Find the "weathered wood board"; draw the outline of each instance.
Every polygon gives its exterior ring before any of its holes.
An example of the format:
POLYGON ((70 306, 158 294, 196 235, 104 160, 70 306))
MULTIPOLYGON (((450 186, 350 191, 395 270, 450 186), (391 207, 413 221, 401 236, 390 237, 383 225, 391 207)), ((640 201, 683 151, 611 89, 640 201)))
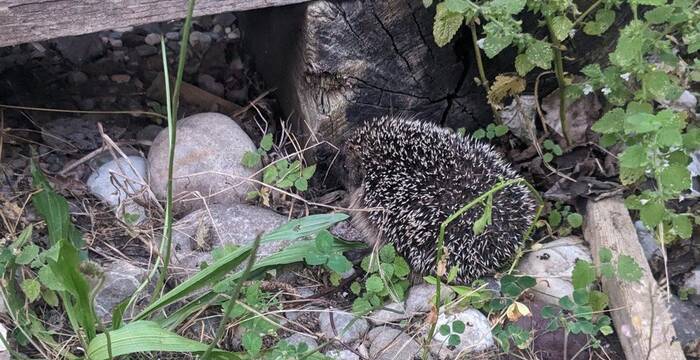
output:
MULTIPOLYGON (((186 17, 187 0, 142 0, 136 1, 116 0, 55 0, 51 1, 35 0, 0 0, 0 46, 5 46, 44 40, 66 36, 85 34, 103 30, 170 20, 186 17)), ((233 11, 241 11, 299 3, 307 0, 200 0, 195 3, 194 16, 208 15, 233 11)))
POLYGON ((685 359, 680 343, 676 339, 676 335, 663 293, 653 277, 637 237, 635 228, 623 201, 617 198, 611 198, 596 202, 591 201, 587 204, 584 231, 585 239, 589 242, 596 266, 600 264, 599 249, 608 247, 615 254, 631 256, 641 268, 643 273, 641 280, 637 283, 623 282, 617 279, 602 279, 603 290, 609 297, 611 314, 618 338, 628 359, 668 360, 672 359, 677 360, 685 359))

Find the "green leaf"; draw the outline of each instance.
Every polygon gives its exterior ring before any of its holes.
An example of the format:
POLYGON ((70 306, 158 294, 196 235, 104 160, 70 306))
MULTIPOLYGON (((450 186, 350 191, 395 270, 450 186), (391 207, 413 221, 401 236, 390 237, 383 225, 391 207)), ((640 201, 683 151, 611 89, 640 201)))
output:
POLYGON ((448 274, 447 279, 447 283, 451 283, 457 278, 460 268, 457 266, 452 266, 449 271, 448 274))
POLYGON ((585 24, 583 30, 586 34, 595 36, 603 34, 613 23, 615 18, 615 12, 609 9, 599 9, 596 13, 594 21, 590 21, 585 24))
POLYGON ((623 153, 619 157, 619 162, 621 167, 635 168, 640 167, 646 164, 647 160, 647 152, 645 147, 641 144, 635 144, 625 149, 623 153))
POLYGON ((571 299, 569 296, 564 296, 559 299, 559 304, 563 309, 568 310, 570 311, 574 309, 575 305, 575 304, 571 299))
POLYGON ((657 135, 656 140, 659 145, 668 147, 681 146, 683 142, 683 139, 680 131, 678 128, 669 127, 663 128, 658 131, 657 135))
POLYGON ((659 180, 664 187, 665 192, 667 190, 676 193, 689 189, 691 186, 691 177, 690 172, 687 167, 675 164, 671 164, 663 169, 659 175, 659 180))
POLYGON ((611 326, 607 325, 600 327, 599 331, 600 331, 602 335, 607 336, 613 333, 613 330, 611 326))
POLYGON ((531 62, 526 54, 523 53, 516 56, 514 64, 517 72, 520 76, 524 76, 532 70, 535 66, 535 64, 531 62))
POLYGON ((447 324, 444 324, 439 327, 439 333, 443 336, 447 336, 451 333, 450 328, 447 324))
POLYGON ((316 170, 316 165, 314 164, 315 165, 308 166, 302 170, 302 177, 305 179, 309 180, 314 174, 316 170))
POLYGON ((57 296, 55 291, 48 289, 42 289, 41 292, 41 296, 44 301, 50 306, 52 307, 56 307, 59 305, 59 301, 58 296, 57 296))
POLYGON ((572 295, 575 303, 576 304, 581 306, 588 305, 589 301, 589 296, 590 294, 587 288, 578 288, 574 290, 572 295))
POLYGON ((382 262, 380 265, 380 270, 383 277, 387 279, 391 279, 393 276, 394 272, 394 268, 392 264, 390 263, 386 263, 382 262))
POLYGON ((394 273, 397 277, 401 278, 405 278, 410 272, 410 268, 407 262, 401 257, 396 257, 393 263, 394 267, 394 273))
POLYGON ((354 313, 358 315, 363 315, 371 311, 372 310, 372 306, 367 299, 363 298, 358 298, 353 301, 352 309, 353 313, 354 313))
POLYGON ((508 131, 509 130, 507 126, 503 125, 497 125, 494 130, 496 136, 499 137, 500 137, 506 134, 508 131))
POLYGON ((625 255, 620 255, 618 259, 618 275, 622 280, 632 282, 637 282, 641 279, 642 273, 642 269, 635 261, 631 256, 625 255))
POLYGON ((643 177, 645 172, 645 167, 634 167, 630 168, 622 166, 620 168, 620 175, 619 173, 620 180, 623 185, 628 185, 633 184, 643 177))
POLYGON ((328 262, 329 256, 328 254, 321 253, 316 249, 312 249, 305 255, 304 259, 306 263, 307 264, 311 266, 317 266, 324 265, 328 262))
POLYGON ((551 162, 554 158, 554 156, 553 154, 548 152, 543 155, 543 161, 547 162, 547 163, 551 162))
POLYGON ((463 14, 472 8, 468 1, 466 0, 445 0, 444 3, 449 11, 452 12, 463 14))
POLYGON ((464 333, 465 329, 465 323, 459 320, 455 320, 452 324, 452 331, 455 333, 460 334, 464 333))
POLYGON ((350 289, 353 294, 360 296, 359 295, 361 292, 362 288, 360 284, 357 282, 355 281, 351 284, 350 289))
POLYGON ((66 290, 65 288, 58 280, 51 270, 50 266, 46 265, 39 269, 38 273, 38 277, 41 283, 47 288, 56 291, 62 291, 66 290))
POLYGON ((445 3, 439 3, 436 7, 436 13, 433 26, 433 34, 436 45, 441 47, 450 42, 461 26, 464 20, 464 16, 460 13, 450 11, 445 3))
POLYGON ((654 97, 658 99, 673 100, 674 96, 677 92, 676 87, 671 81, 670 77, 665 73, 661 71, 652 71, 644 74, 642 77, 642 84, 645 90, 650 92, 654 97))
POLYGON ((368 292, 371 292, 376 293, 381 292, 384 288, 384 283, 381 278, 381 277, 375 274, 369 277, 366 282, 365 287, 368 292))
POLYGON ((673 226, 672 229, 674 233, 683 239, 689 239, 692 235, 692 230, 693 230, 691 221, 689 217, 685 215, 674 215, 672 222, 673 226))
POLYGON ((548 218, 548 224, 554 228, 558 227, 561 223, 562 219, 562 215, 561 214, 558 210, 554 209, 549 213, 548 218))
POLYGON ((332 270, 340 274, 344 273, 348 271, 352 268, 352 264, 346 257, 341 254, 333 254, 328 257, 328 262, 327 266, 332 270))
POLYGON ((448 337, 448 345, 451 346, 455 346, 459 345, 461 341, 459 336, 454 334, 453 334, 448 337))
POLYGON ((75 228, 71 221, 67 200, 55 192, 42 172, 36 166, 32 160, 30 166, 33 179, 33 187, 41 191, 32 195, 32 202, 39 214, 46 220, 48 229, 48 235, 51 246, 57 243, 62 239, 71 242, 76 248, 80 248, 82 244, 81 234, 75 228))
POLYGON ((294 185, 294 184, 293 180, 292 180, 285 178, 277 181, 275 185, 280 188, 283 189, 288 189, 294 185))
POLYGON ((250 331, 246 331, 242 337, 241 341, 243 346, 248 353, 255 356, 261 352, 262 346, 262 337, 258 334, 254 332, 250 331))
POLYGON ((473 138, 476 139, 483 139, 486 135, 486 133, 484 129, 477 129, 472 135, 473 138))
POLYGON ((611 262, 613 258, 613 254, 611 249, 603 247, 599 249, 599 258, 601 263, 609 263, 611 262))
POLYGON ((475 235, 479 235, 485 231, 486 227, 492 223, 492 200, 493 198, 491 194, 487 198, 484 208, 484 211, 481 217, 476 220, 473 224, 472 230, 475 235))
POLYGON ((299 177, 294 183, 295 188, 299 191, 304 191, 308 190, 308 182, 305 178, 301 177, 299 177))
MULTIPOLYGON (((188 339, 158 326, 155 322, 147 321, 134 321, 116 330, 109 332, 109 346, 106 334, 97 335, 88 345, 87 354, 91 360, 106 360, 110 358, 110 348, 112 357, 116 357, 129 354, 152 352, 168 352, 183 353, 187 352, 202 353, 207 349, 208 345, 197 341, 188 339)), ((239 359, 235 354, 216 349, 212 354, 216 359, 239 359)))
POLYGON ((24 246, 22 250, 15 260, 15 263, 19 265, 25 265, 29 264, 36 258, 39 253, 40 249, 37 245, 33 244, 29 244, 24 246))
POLYGON ((40 289, 41 291, 40 283, 34 278, 26 279, 22 281, 20 285, 21 289, 29 301, 30 303, 35 301, 40 295, 40 289))
POLYGON ((245 167, 249 168, 253 168, 257 167, 261 165, 261 159, 262 159, 261 155, 256 152, 248 151, 246 151, 243 156, 241 160, 241 164, 245 167))
POLYGON ((261 148, 266 152, 267 152, 271 150, 273 146, 273 135, 271 134, 265 134, 261 140, 260 144, 260 148, 261 148))
POLYGON ((580 214, 576 213, 572 213, 567 216, 567 221, 572 228, 578 228, 582 225, 583 221, 583 218, 580 214))
POLYGON ((670 17, 674 7, 665 5, 666 6, 660 6, 645 12, 644 16, 647 21, 651 24, 661 24, 666 22, 670 17))
POLYGON ((592 264, 586 261, 581 260, 577 260, 574 268, 572 274, 572 282, 575 289, 579 289, 586 288, 596 280, 596 273, 595 269, 592 264))
POLYGON ((641 134, 646 133, 657 130, 661 127, 661 124, 654 115, 646 113, 636 113, 625 118, 624 123, 625 134, 630 134, 634 133, 641 134))
POLYGON ((279 175, 279 173, 277 167, 273 166, 268 166, 264 172, 263 177, 263 182, 269 184, 273 184, 277 179, 279 175))
POLYGON ((333 235, 328 231, 324 229, 318 232, 315 239, 316 248, 318 249, 320 253, 325 254, 330 254, 332 250, 334 239, 333 235))
POLYGON ((492 0, 489 5, 493 8, 495 12, 510 15, 514 15, 520 13, 524 8, 526 4, 526 0, 492 0))
POLYGON ((648 228, 652 229, 662 221, 665 214, 666 210, 663 204, 659 202, 655 201, 649 201, 644 204, 640 210, 640 217, 642 221, 648 228))
POLYGON ((549 319, 558 316, 559 312, 557 308, 551 305, 547 305, 541 308, 541 316, 545 319, 549 319))
POLYGON ((484 52, 488 58, 492 58, 499 54, 500 52, 511 44, 513 40, 513 34, 504 32, 500 27, 492 22, 488 22, 483 28, 487 35, 483 42, 483 48, 484 52))
POLYGON ((644 40, 642 38, 642 33, 645 29, 643 24, 639 21, 633 21, 622 30, 615 51, 609 56, 612 63, 623 68, 627 68, 637 62, 639 62, 642 57, 644 40))
POLYGON ((620 108, 615 108, 607 113, 594 124, 591 128, 594 131, 603 134, 610 134, 620 132, 622 132, 624 128, 623 127, 624 120, 626 115, 624 110, 620 108))
POLYGON ((529 45, 525 53, 527 56, 529 61, 539 67, 543 69, 547 69, 551 68, 554 53, 549 43, 541 40, 537 40, 529 45))
POLYGON ((567 38, 570 32, 573 27, 573 23, 566 16, 562 15, 561 16, 557 16, 552 19, 552 28, 554 36, 560 41, 562 41, 567 38))
POLYGON ((590 292, 589 299, 589 303, 594 311, 598 312, 604 310, 608 306, 609 300, 607 295, 600 291, 594 290, 590 292))
POLYGON ((382 262, 386 262, 389 263, 393 262, 396 256, 396 252, 394 248, 391 244, 387 244, 381 247, 379 253, 379 257, 382 262))

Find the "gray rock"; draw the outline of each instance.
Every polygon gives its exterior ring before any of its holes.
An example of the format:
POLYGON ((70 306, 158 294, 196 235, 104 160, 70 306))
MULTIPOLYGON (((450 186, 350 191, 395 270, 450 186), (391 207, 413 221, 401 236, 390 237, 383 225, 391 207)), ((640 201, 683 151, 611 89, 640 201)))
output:
POLYGON ((159 44, 161 40, 161 35, 156 33, 150 33, 144 38, 144 42, 148 45, 155 46, 159 44))
POLYGON ((305 343, 307 344, 309 349, 314 349, 318 347, 318 344, 315 339, 312 338, 308 336, 302 335, 298 333, 294 333, 294 334, 284 340, 289 344, 295 346, 301 343, 305 343))
POLYGON ((169 32, 165 34, 166 39, 170 40, 174 40, 175 41, 180 39, 180 35, 179 32, 169 32))
POLYGON ((144 208, 135 202, 134 198, 138 196, 146 189, 147 173, 147 164, 145 159, 137 156, 128 156, 127 159, 119 158, 115 160, 111 160, 99 167, 89 178, 87 182, 88 187, 92 193, 115 209, 115 211, 118 217, 128 223, 141 223, 146 217, 144 208))
POLYGON ((136 267, 126 261, 118 260, 106 266, 104 273, 104 281, 95 298, 95 306, 96 314, 104 321, 111 321, 111 312, 117 305, 132 295, 140 285, 146 278, 147 274, 147 270, 136 267))
POLYGON ((447 325, 451 327, 454 321, 462 321, 465 325, 465 331, 461 334, 457 334, 460 338, 460 342, 454 349, 450 349, 447 345, 448 336, 444 336, 438 332, 435 335, 432 347, 434 353, 438 353, 439 358, 453 358, 458 354, 462 354, 485 351, 494 346, 495 344, 491 331, 491 325, 487 317, 477 310, 473 309, 468 309, 462 312, 454 314, 447 314, 443 313, 438 316, 437 326, 438 330, 442 325, 447 325))
MULTIPOLYGON (((258 233, 266 233, 278 227, 287 222, 287 218, 267 209, 249 205, 236 204, 228 206, 213 205, 206 209, 200 209, 189 214, 174 224, 172 240, 173 250, 172 268, 175 276, 181 278, 188 276, 198 271, 203 262, 211 263, 212 259, 210 250, 227 244, 236 245, 246 245, 252 243, 258 233)), ((257 254, 257 258, 265 257, 277 252, 289 245, 290 241, 283 240, 264 243, 260 245, 257 254)))
POLYGON ((325 355, 330 358, 336 360, 359 360, 360 358, 358 355, 353 352, 349 350, 331 350, 327 352, 326 351, 325 355))
POLYGON ((224 85, 216 81, 216 79, 210 75, 206 74, 200 74, 198 77, 198 85, 204 90, 215 95, 220 96, 220 97, 224 95, 224 85))
MULTIPOLYGON (((246 180, 258 169, 250 169, 243 166, 241 161, 246 151, 255 151, 256 147, 246 133, 229 117, 216 113, 200 113, 178 121, 177 126, 178 139, 175 152, 173 189, 176 199, 174 209, 177 214, 204 207, 203 199, 209 203, 233 204, 241 202, 249 191, 259 188, 246 180)), ((151 187, 156 196, 161 199, 165 199, 168 162, 168 141, 167 130, 164 129, 154 140, 149 152, 148 158, 150 162, 151 187)), ((254 179, 259 179, 259 173, 254 179)))
POLYGON ((197 31, 193 31, 190 35, 189 40, 190 45, 197 51, 201 53, 206 52, 212 42, 212 38, 209 34, 197 31))
POLYGON ((163 127, 158 125, 152 124, 150 124, 140 130, 137 134, 137 139, 141 141, 153 141, 156 137, 163 129, 163 127))
POLYGON ((672 109, 678 111, 687 111, 694 112, 697 106, 698 102, 697 98, 688 90, 684 90, 678 99, 671 101, 665 100, 661 100, 660 103, 664 106, 672 109))
POLYGON ((700 307, 697 306, 687 301, 681 301, 677 296, 673 295, 668 307, 672 317, 673 325, 676 331, 676 335, 681 344, 684 348, 698 346, 700 346, 700 307))
POLYGON ((535 277, 537 281, 533 293, 536 299, 543 302, 556 305, 561 297, 569 295, 573 292, 573 286, 571 282, 571 277, 574 266, 577 259, 592 261, 589 249, 583 245, 583 241, 575 236, 569 236, 545 244, 539 249, 527 254, 518 266, 518 271, 522 274, 535 277))
POLYGON ((382 325, 388 323, 394 323, 404 319, 410 318, 412 314, 407 312, 403 303, 397 303, 394 302, 387 304, 382 308, 374 311, 367 316, 370 322, 376 325, 382 325))
POLYGON ((123 45, 123 41, 120 39, 118 39, 110 38, 108 41, 111 47, 114 48, 121 48, 123 45))
MULTIPOLYGON (((424 313, 431 310, 433 297, 435 296, 435 287, 436 286, 424 283, 410 287, 406 301, 406 313, 411 314, 424 313)), ((447 286, 441 286, 441 297, 443 301, 449 299, 453 296, 453 292, 447 286)))
POLYGON ((691 290, 692 292, 688 298, 696 305, 700 305, 700 266, 698 266, 689 275, 684 282, 683 287, 687 290, 691 290))
POLYGON ((661 250, 659 245, 654 236, 645 226, 642 221, 637 220, 634 224, 640 244, 641 244, 645 258, 650 263, 655 256, 661 256, 661 250))
POLYGON ((225 27, 231 26, 235 21, 237 19, 235 15, 231 12, 228 12, 224 13, 218 14, 213 17, 213 23, 225 27))
POLYGON ((377 327, 369 331, 368 338, 371 342, 369 353, 371 359, 376 360, 403 360, 412 359, 421 353, 421 347, 419 343, 403 331, 397 329, 386 327, 377 327))
POLYGON ((154 46, 143 44, 141 45, 137 46, 136 45, 135 50, 139 56, 144 57, 146 57, 158 54, 158 50, 159 49, 154 46))
POLYGON ((73 63, 78 65, 99 57, 103 55, 105 51, 105 47, 103 42, 98 34, 94 33, 78 36, 71 36, 57 39, 53 41, 56 48, 62 56, 73 63))
POLYGON ((367 331, 369 326, 365 319, 357 317, 353 314, 333 309, 328 309, 320 313, 319 319, 319 323, 321 331, 327 338, 337 338, 344 343, 349 344, 361 339, 367 331))

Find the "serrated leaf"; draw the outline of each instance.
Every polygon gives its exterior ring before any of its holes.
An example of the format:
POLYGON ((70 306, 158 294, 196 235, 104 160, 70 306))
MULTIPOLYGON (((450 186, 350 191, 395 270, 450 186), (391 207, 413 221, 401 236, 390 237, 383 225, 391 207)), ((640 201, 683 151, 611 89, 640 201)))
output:
POLYGON ((591 128, 594 131, 603 134, 610 134, 619 132, 623 131, 624 127, 623 126, 626 115, 624 110, 620 108, 616 108, 608 112, 595 123, 591 128))
POLYGON ((464 13, 468 10, 472 8, 468 1, 466 0, 445 0, 444 3, 449 11, 452 12, 463 14, 464 13))
POLYGON ((572 274, 572 283, 575 289, 579 289, 586 288, 596 280, 596 272, 594 267, 589 262, 581 260, 577 260, 574 267, 572 274))
POLYGON ((250 151, 246 151, 243 156, 241 160, 241 164, 245 167, 250 168, 254 168, 260 165, 261 163, 261 155, 255 152, 250 151))
POLYGON ((41 291, 40 283, 36 279, 32 278, 30 279, 26 279, 21 282, 20 287, 22 291, 28 299, 30 303, 35 301, 40 295, 40 289, 41 291))
POLYGON ((583 218, 580 214, 576 213, 572 213, 567 216, 567 221, 572 228, 577 228, 581 226, 583 222, 583 218))
POLYGON ((386 279, 390 279, 393 277, 394 273, 394 269, 393 264, 389 263, 381 263, 380 266, 380 272, 386 279))
POLYGON ((645 90, 650 92, 656 99, 673 100, 677 87, 672 82, 669 76, 665 73, 661 71, 652 71, 644 74, 642 77, 642 84, 645 90))
POLYGON ((541 313, 542 318, 547 319, 553 318, 559 315, 559 310, 555 307, 551 305, 547 305, 543 307, 542 306, 541 313))
POLYGON ((644 42, 641 36, 643 25, 638 21, 632 21, 629 25, 622 30, 615 51, 609 56, 612 63, 621 67, 625 68, 632 65, 640 60, 642 56, 642 50, 644 42))
POLYGON ((350 288, 351 292, 356 295, 359 295, 361 292, 361 286, 358 282, 355 281, 351 284, 350 288))
POLYGON ((353 313, 360 315, 363 315, 367 313, 372 310, 372 307, 368 300, 364 298, 358 298, 354 300, 352 307, 353 313))
POLYGON ((615 17, 615 12, 609 9, 599 9, 596 13, 594 21, 590 21, 586 23, 583 29, 585 34, 589 35, 597 36, 602 34, 609 29, 609 27, 613 24, 615 17))
POLYGON ((650 201, 644 204, 640 210, 640 217, 642 221, 648 228, 652 229, 662 221, 664 216, 666 212, 664 205, 658 202, 654 201, 650 201))
POLYGON ((619 156, 619 160, 620 166, 624 167, 633 168, 641 167, 646 164, 647 160, 647 152, 645 147, 641 144, 635 144, 625 149, 623 153, 619 156))
POLYGON ((308 190, 308 182, 305 178, 301 177, 300 177, 294 181, 294 185, 297 190, 302 192, 308 190))
POLYGON ((460 13, 450 11, 445 3, 439 3, 436 7, 436 14, 434 18, 433 31, 434 40, 438 47, 441 47, 450 42, 461 26, 464 20, 464 16, 460 13))
POLYGON ((659 181, 664 186, 664 190, 667 190, 676 193, 689 189, 691 186, 691 177, 690 172, 687 167, 676 164, 671 164, 663 169, 659 175, 659 181))
POLYGON ((548 218, 548 222, 550 226, 554 228, 558 227, 561 223, 562 219, 562 215, 561 214, 558 210, 554 209, 549 213, 548 218))
POLYGON ((613 258, 613 254, 611 249, 605 247, 601 248, 600 248, 598 253, 599 255, 599 259, 601 263, 607 263, 611 262, 613 258))
POLYGON ((51 269, 47 264, 39 269, 38 273, 38 277, 41 283, 47 288, 56 291, 63 291, 67 289, 61 284, 53 273, 51 269))
POLYGON ((642 269, 631 256, 625 255, 620 255, 618 259, 618 275, 622 280, 632 282, 637 282, 641 279, 642 273, 642 269))
POLYGON ((535 66, 535 64, 531 62, 528 58, 526 54, 523 53, 516 56, 514 65, 519 76, 524 76, 530 72, 535 66))
POLYGON ((575 304, 571 299, 569 296, 564 296, 559 299, 559 306, 566 310, 573 310, 575 306, 575 304))
POLYGON ((483 42, 483 48, 484 52, 488 58, 492 58, 499 54, 502 50, 506 48, 511 44, 513 40, 513 34, 503 32, 496 24, 489 22, 484 27, 484 31, 487 35, 483 42))
POLYGON ((321 253, 316 250, 311 250, 305 255, 304 259, 307 264, 313 266, 318 266, 326 264, 328 260, 329 256, 326 254, 321 253))
POLYGON ((379 251, 379 257, 382 262, 386 262, 389 263, 393 262, 396 256, 396 252, 392 244, 387 244, 383 246, 382 246, 379 251))
POLYGON ((594 290, 590 292, 589 299, 589 303, 592 307, 593 311, 598 312, 602 311, 608 306, 609 300, 607 295, 600 291, 594 290))
POLYGON ((302 170, 302 177, 308 180, 313 176, 316 170, 316 165, 314 164, 315 165, 308 166, 302 170))
POLYGON ((393 263, 394 267, 394 273, 397 277, 402 278, 406 277, 410 272, 410 268, 407 262, 401 257, 396 257, 393 263))
POLYGON ((272 184, 277 178, 279 174, 277 168, 274 166, 270 166, 264 171, 263 178, 263 182, 268 184, 272 184))
POLYGON ((21 265, 26 265, 32 262, 36 258, 39 253, 40 249, 38 245, 32 244, 28 244, 22 248, 22 250, 15 260, 15 263, 21 265))
POLYGON ((587 288, 578 288, 573 291, 573 292, 572 296, 574 300, 574 303, 580 306, 588 305, 589 301, 589 296, 590 294, 587 288))
POLYGON ((607 336, 613 333, 613 330, 611 326, 607 325, 600 327, 599 331, 600 331, 602 335, 607 336))
POLYGON ((246 351, 250 354, 254 356, 260 353, 262 346, 262 337, 258 334, 252 331, 246 331, 242 337, 241 342, 246 351))
POLYGON ((49 306, 53 307, 57 307, 59 304, 59 300, 57 296, 55 291, 48 289, 42 289, 41 292, 41 297, 49 306))
POLYGON ((523 10, 526 4, 526 0, 492 0, 488 5, 493 8, 493 10, 499 13, 504 13, 510 15, 518 14, 523 10))
POLYGON ((483 129, 477 129, 472 135, 473 138, 476 139, 483 139, 486 135, 486 131, 483 129))
POLYGON ((662 146, 670 147, 677 146, 681 146, 683 142, 682 134, 678 128, 663 128, 658 131, 656 138, 657 143, 662 146))
POLYGON ((563 16, 557 16, 552 19, 552 28, 554 36, 560 41, 562 41, 567 38, 570 32, 573 27, 573 23, 567 17, 562 15, 563 16))
POLYGON ((369 277, 366 282, 365 287, 368 292, 375 292, 373 293, 381 292, 384 288, 384 283, 380 276, 379 276, 375 274, 369 277))
POLYGON ((685 215, 674 215, 672 222, 673 227, 672 229, 674 233, 683 239, 689 239, 692 235, 692 229, 693 231, 692 223, 689 217, 685 215))
POLYGON ((539 40, 536 40, 528 46, 525 53, 527 56, 529 61, 539 67, 543 69, 547 69, 551 68, 551 66, 554 54, 550 44, 547 42, 539 40))
POLYGON ((643 177, 645 172, 645 167, 636 167, 630 168, 621 166, 619 175, 621 183, 624 185, 630 185, 635 183, 643 177))
POLYGON ((663 5, 665 6, 660 6, 645 12, 644 16, 647 21, 652 24, 661 24, 667 21, 670 17, 673 10, 673 6, 663 5))
POLYGON ((626 117, 624 121, 624 129, 626 134, 633 134, 631 133, 641 134, 646 133, 657 130, 661 127, 661 124, 654 115, 646 113, 637 113, 626 117))
POLYGON ((329 254, 332 252, 334 239, 332 234, 327 230, 320 230, 316 236, 315 241, 316 249, 318 249, 320 253, 325 254, 329 254))
POLYGON ((260 148, 261 148, 266 152, 270 151, 272 148, 274 143, 273 142, 273 135, 271 134, 265 134, 261 140, 260 144, 260 148))

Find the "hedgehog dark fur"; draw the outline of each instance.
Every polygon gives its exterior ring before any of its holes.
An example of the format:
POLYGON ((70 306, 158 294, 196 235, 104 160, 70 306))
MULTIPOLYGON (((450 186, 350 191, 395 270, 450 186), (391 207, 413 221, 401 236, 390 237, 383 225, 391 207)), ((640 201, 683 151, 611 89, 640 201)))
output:
MULTIPOLYGON (((386 117, 363 124, 350 136, 345 145, 346 182, 351 192, 352 208, 382 209, 377 211, 354 213, 353 222, 373 241, 386 241, 393 244, 397 250, 409 263, 414 271, 423 274, 434 273, 436 245, 440 224, 450 215, 497 184, 502 179, 513 179, 519 176, 491 146, 430 123, 393 117, 386 117)), ((521 244, 523 235, 533 220, 536 204, 526 186, 514 185, 497 192, 493 198, 492 224, 487 226, 483 233, 474 236, 472 225, 483 213, 483 206, 475 206, 446 228, 445 246, 448 256, 447 267, 459 266, 457 282, 468 283, 482 276, 492 274, 508 262, 521 244)))

